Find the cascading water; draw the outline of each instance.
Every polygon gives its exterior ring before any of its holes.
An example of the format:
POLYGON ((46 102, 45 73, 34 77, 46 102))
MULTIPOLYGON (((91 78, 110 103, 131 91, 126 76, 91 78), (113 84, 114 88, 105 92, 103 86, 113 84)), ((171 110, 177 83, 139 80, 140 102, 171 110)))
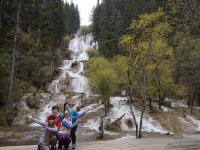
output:
MULTIPOLYGON (((112 122, 117 119, 121 117, 122 115, 126 115, 121 119, 122 124, 121 125, 121 129, 124 130, 135 130, 135 128, 129 128, 126 122, 128 121, 126 120, 132 120, 132 116, 131 114, 129 105, 127 103, 127 98, 125 97, 111 97, 110 100, 111 105, 113 105, 113 106, 107 116, 106 119, 109 119, 111 123, 112 122)), ((148 117, 143 119, 143 125, 142 130, 144 131, 151 132, 168 133, 168 131, 164 129, 155 121, 150 117, 148 115, 148 117)), ((96 129, 96 131, 100 124, 100 118, 96 118, 94 119, 90 119, 84 126, 92 129, 96 129)), ((140 111, 136 110, 133 106, 132 110, 133 109, 137 122, 139 122, 140 118, 140 111)), ((96 107, 95 109, 97 109, 96 107)))
POLYGON ((80 93, 88 94, 89 92, 89 90, 87 78, 86 78, 82 75, 84 72, 84 62, 88 60, 89 58, 88 53, 87 55, 87 50, 95 45, 92 41, 92 37, 91 34, 89 34, 85 36, 80 36, 79 38, 78 34, 77 34, 74 39, 71 40, 69 46, 69 50, 71 53, 71 60, 64 60, 63 67, 59 68, 61 69, 61 74, 59 78, 58 79, 53 81, 48 90, 53 93, 60 93, 61 89, 63 89, 60 82, 61 82, 67 78, 68 80, 68 84, 66 87, 65 92, 69 92, 80 93))

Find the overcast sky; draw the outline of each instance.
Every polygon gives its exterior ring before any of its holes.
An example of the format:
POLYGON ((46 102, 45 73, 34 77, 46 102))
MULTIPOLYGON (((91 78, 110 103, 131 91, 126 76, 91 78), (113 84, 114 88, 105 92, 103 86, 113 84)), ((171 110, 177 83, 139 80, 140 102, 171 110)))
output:
POLYGON ((80 13, 81 21, 81 25, 89 25, 90 23, 90 18, 92 10, 92 8, 96 5, 97 1, 97 0, 67 0, 70 4, 71 2, 72 1, 76 4, 78 4, 79 11, 80 13))

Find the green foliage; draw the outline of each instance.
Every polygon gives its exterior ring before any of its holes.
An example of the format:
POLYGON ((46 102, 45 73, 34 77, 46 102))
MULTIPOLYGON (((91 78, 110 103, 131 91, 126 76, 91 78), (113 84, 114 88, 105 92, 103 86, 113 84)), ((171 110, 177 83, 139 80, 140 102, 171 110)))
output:
POLYGON ((43 86, 43 84, 47 82, 49 78, 49 71, 50 73, 49 68, 48 66, 44 66, 42 67, 38 70, 35 72, 34 71, 33 78, 33 82, 35 82, 42 86, 43 86))
POLYGON ((70 39, 71 39, 69 35, 66 35, 64 38, 64 42, 69 43, 70 39))
POLYGON ((95 57, 91 59, 90 60, 87 64, 87 75, 89 79, 89 83, 91 87, 93 92, 100 95, 103 102, 105 106, 106 110, 108 110, 110 106, 109 97, 115 92, 117 83, 117 76, 115 72, 112 67, 112 66, 108 60, 102 57, 95 57))
POLYGON ((19 101, 24 94, 25 93, 36 93, 37 91, 37 89, 35 87, 28 83, 20 80, 16 80, 15 87, 15 100, 19 101))
POLYGON ((92 49, 88 49, 87 51, 90 58, 94 57, 98 57, 99 55, 99 51, 97 49, 91 48, 92 49))
POLYGON ((128 66, 126 62, 126 57, 124 56, 117 56, 113 58, 112 61, 112 65, 114 70, 115 70, 117 77, 117 84, 118 88, 117 88, 120 93, 123 88, 125 90, 127 88, 128 84, 128 78, 127 76, 128 66))

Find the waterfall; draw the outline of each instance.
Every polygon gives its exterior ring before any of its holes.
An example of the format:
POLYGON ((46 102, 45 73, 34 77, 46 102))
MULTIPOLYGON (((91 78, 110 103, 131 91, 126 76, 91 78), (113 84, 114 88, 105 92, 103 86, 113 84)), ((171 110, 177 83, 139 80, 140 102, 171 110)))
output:
POLYGON ((89 58, 87 51, 88 49, 93 47, 97 44, 93 43, 93 39, 91 34, 89 34, 85 36, 78 36, 78 34, 76 34, 74 38, 74 39, 71 40, 69 44, 70 57, 72 59, 68 60, 64 60, 63 62, 63 66, 61 68, 60 66, 61 73, 58 79, 53 81, 51 85, 49 86, 48 91, 50 91, 52 93, 60 93, 61 91, 61 89, 65 88, 64 91, 65 92, 83 93, 88 95, 90 93, 89 90, 88 82, 87 78, 83 76, 84 70, 84 62, 88 60, 89 58), (66 86, 62 86, 61 83, 64 83, 62 82, 66 80, 68 81, 68 84, 66 86))
POLYGON ((60 102, 65 101, 65 98, 63 94, 66 92, 82 93, 85 94, 87 98, 88 97, 90 93, 89 87, 88 84, 88 79, 83 75, 84 71, 84 62, 86 62, 89 58, 87 51, 88 49, 96 46, 96 43, 93 43, 93 39, 91 33, 86 36, 78 36, 78 34, 76 34, 74 38, 70 41, 68 51, 69 49, 70 55, 70 59, 63 60, 63 65, 59 68, 61 73, 60 72, 60 76, 49 85, 47 90, 56 96, 57 96, 57 100, 55 101, 51 101, 47 104, 45 106, 39 116, 40 120, 44 120, 46 116, 50 113, 51 113, 51 107, 55 105, 61 100, 60 102))

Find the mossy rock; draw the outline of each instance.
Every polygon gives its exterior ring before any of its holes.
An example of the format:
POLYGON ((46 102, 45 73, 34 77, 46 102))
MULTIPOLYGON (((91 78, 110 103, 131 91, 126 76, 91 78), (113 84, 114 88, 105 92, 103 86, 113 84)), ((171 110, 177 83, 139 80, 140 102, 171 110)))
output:
POLYGON ((27 106, 32 109, 39 109, 40 107, 40 103, 41 105, 40 99, 36 96, 31 96, 27 99, 29 100, 26 100, 27 106))

